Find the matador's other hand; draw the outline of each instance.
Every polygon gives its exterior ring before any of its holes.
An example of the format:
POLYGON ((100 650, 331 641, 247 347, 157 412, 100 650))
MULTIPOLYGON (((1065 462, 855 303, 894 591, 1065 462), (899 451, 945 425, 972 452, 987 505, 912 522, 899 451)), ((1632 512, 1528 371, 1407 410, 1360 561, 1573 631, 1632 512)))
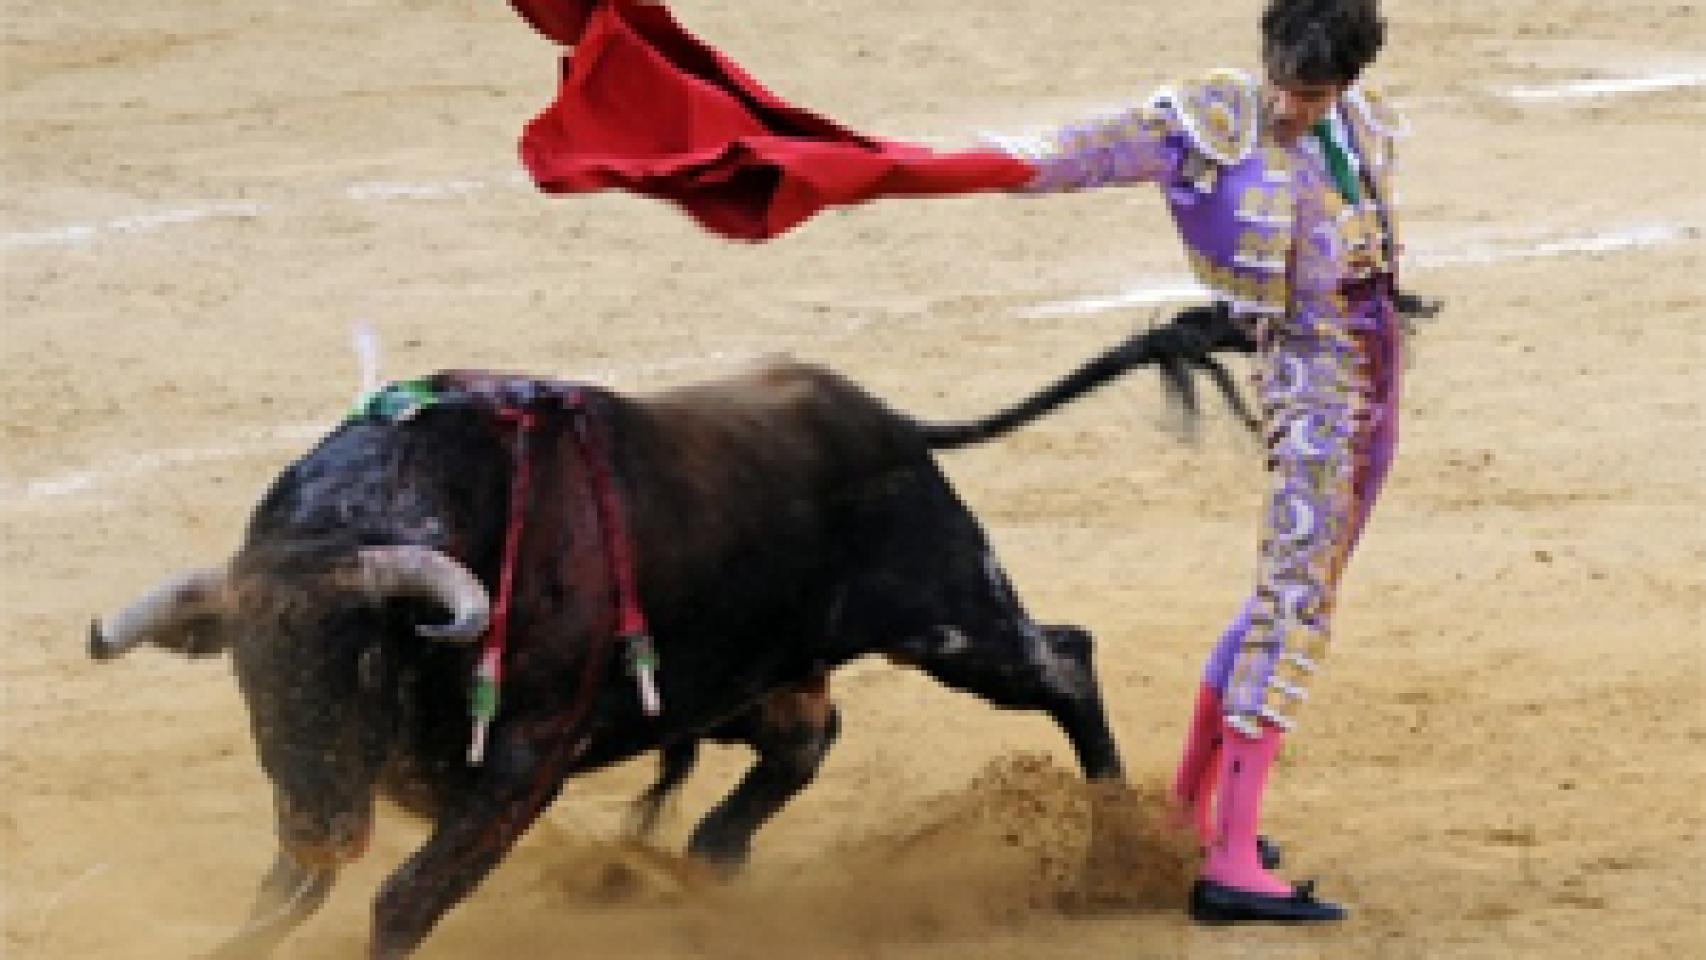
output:
POLYGON ((1400 290, 1393 293, 1393 306, 1401 318, 1412 321, 1434 318, 1443 308, 1444 301, 1440 298, 1426 296, 1417 294, 1412 291, 1400 290))

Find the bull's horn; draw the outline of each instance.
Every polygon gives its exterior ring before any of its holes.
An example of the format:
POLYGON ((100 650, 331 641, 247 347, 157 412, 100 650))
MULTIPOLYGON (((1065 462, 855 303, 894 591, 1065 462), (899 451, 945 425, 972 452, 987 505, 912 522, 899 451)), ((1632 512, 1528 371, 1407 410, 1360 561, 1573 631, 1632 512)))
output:
POLYGON ((220 639, 189 635, 193 620, 217 615, 227 577, 225 568, 206 568, 179 573, 155 587, 127 607, 103 621, 97 620, 90 625, 89 655, 96 660, 114 659, 140 643, 151 643, 192 655, 217 653, 222 647, 220 639))
POLYGON ((359 571, 365 589, 375 596, 408 595, 434 600, 452 611, 453 617, 449 623, 417 625, 417 633, 432 639, 462 642, 474 641, 484 633, 489 622, 491 602, 487 591, 474 574, 458 561, 436 550, 421 546, 389 546, 363 549, 359 554, 359 571))

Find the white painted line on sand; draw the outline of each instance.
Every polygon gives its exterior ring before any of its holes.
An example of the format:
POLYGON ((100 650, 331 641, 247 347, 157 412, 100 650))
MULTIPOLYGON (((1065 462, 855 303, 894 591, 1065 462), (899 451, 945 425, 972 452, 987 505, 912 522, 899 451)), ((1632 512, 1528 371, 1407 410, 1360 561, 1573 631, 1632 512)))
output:
POLYGON ((1027 309, 1022 315, 1028 318, 1039 318, 1093 314, 1126 307, 1154 305, 1205 298, 1208 294, 1207 288, 1187 278, 1181 277, 1140 284, 1112 294, 1049 303, 1027 309))
POLYGON ((445 199, 463 197, 488 188, 489 184, 482 180, 463 179, 434 183, 367 182, 352 184, 346 187, 343 192, 346 198, 357 201, 445 199))
POLYGON ((1410 262, 1421 268, 1463 265, 1484 265, 1507 261, 1585 254, 1611 253, 1632 249, 1667 245, 1701 237, 1702 233, 1699 227, 1674 224, 1644 224, 1517 247, 1486 245, 1463 245, 1449 250, 1419 251, 1411 256, 1410 262))
POLYGON ((1556 85, 1512 88, 1503 91, 1504 97, 1524 103, 1535 103, 1600 99, 1616 96, 1654 92, 1706 85, 1706 72, 1685 71, 1660 73, 1640 76, 1583 80, 1556 85))
MULTIPOLYGON (((1674 224, 1644 224, 1523 245, 1459 245, 1418 250, 1405 257, 1405 264, 1421 269, 1460 265, 1486 265, 1507 261, 1614 252, 1700 239, 1703 231, 1699 227, 1674 224)), ((1207 288, 1187 277, 1175 277, 1135 286, 1119 292, 1038 305, 1022 311, 1021 316, 1032 318, 1094 314, 1127 307, 1179 302, 1207 297, 1207 288)))
POLYGON ((0 249, 86 244, 107 235, 151 232, 163 227, 223 219, 253 219, 269 209, 265 204, 248 201, 229 201, 194 207, 176 208, 112 218, 98 223, 76 224, 38 230, 0 234, 0 249))
POLYGON ((211 446, 144 451, 95 467, 61 472, 20 482, 0 481, 0 507, 12 507, 37 501, 58 499, 85 493, 116 482, 140 478, 176 467, 207 462, 238 459, 267 453, 317 437, 326 431, 328 425, 306 423, 243 432, 236 442, 211 446))
MULTIPOLYGON (((118 217, 94 223, 82 223, 0 234, 0 249, 83 245, 99 239, 120 235, 152 232, 162 228, 225 219, 253 219, 271 211, 273 205, 252 201, 221 201, 201 206, 163 209, 118 217)), ((438 200, 465 197, 490 188, 494 184, 487 180, 465 178, 438 182, 410 183, 382 181, 351 183, 339 191, 344 199, 359 202, 376 202, 402 200, 438 200)), ((505 185, 519 185, 514 177, 504 176, 499 182, 505 185)), ((519 184, 531 184, 524 176, 519 184)))

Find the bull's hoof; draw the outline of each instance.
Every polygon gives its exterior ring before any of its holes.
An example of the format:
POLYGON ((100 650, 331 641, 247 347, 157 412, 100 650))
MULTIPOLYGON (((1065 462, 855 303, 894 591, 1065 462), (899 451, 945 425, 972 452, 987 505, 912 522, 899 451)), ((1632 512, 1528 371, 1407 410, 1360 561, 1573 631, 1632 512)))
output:
POLYGON ((1314 898, 1313 883, 1299 884, 1290 895, 1266 895, 1243 890, 1199 878, 1192 888, 1189 905, 1189 914, 1196 923, 1207 925, 1224 925, 1240 923, 1303 924, 1338 922, 1348 914, 1342 906, 1314 898))
POLYGON ((747 844, 712 841, 695 836, 689 844, 688 854, 693 860, 709 868, 712 873, 720 879, 729 880, 739 873, 750 857, 750 848, 747 844))

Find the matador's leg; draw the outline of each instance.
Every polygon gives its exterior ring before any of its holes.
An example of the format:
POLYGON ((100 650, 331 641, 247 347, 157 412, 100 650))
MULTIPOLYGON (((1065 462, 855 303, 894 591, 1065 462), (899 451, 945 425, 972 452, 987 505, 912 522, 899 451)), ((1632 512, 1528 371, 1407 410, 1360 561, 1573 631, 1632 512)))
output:
MULTIPOLYGON (((1256 850, 1256 833, 1267 775, 1281 740, 1326 650, 1333 596, 1346 558, 1361 528, 1379 481, 1390 449, 1376 450, 1377 427, 1382 423, 1372 384, 1381 379, 1367 342, 1355 335, 1282 336, 1263 358, 1271 485, 1262 537, 1256 591, 1246 610, 1249 623, 1238 622, 1222 643, 1235 645, 1222 696, 1224 719, 1219 773, 1223 784, 1208 859, 1193 898, 1193 912, 1206 921, 1251 918, 1251 904, 1284 913, 1287 920, 1332 920, 1344 915, 1338 907, 1317 901, 1267 872, 1256 850)), ((1220 680, 1228 649, 1212 660, 1204 688, 1220 680)))

